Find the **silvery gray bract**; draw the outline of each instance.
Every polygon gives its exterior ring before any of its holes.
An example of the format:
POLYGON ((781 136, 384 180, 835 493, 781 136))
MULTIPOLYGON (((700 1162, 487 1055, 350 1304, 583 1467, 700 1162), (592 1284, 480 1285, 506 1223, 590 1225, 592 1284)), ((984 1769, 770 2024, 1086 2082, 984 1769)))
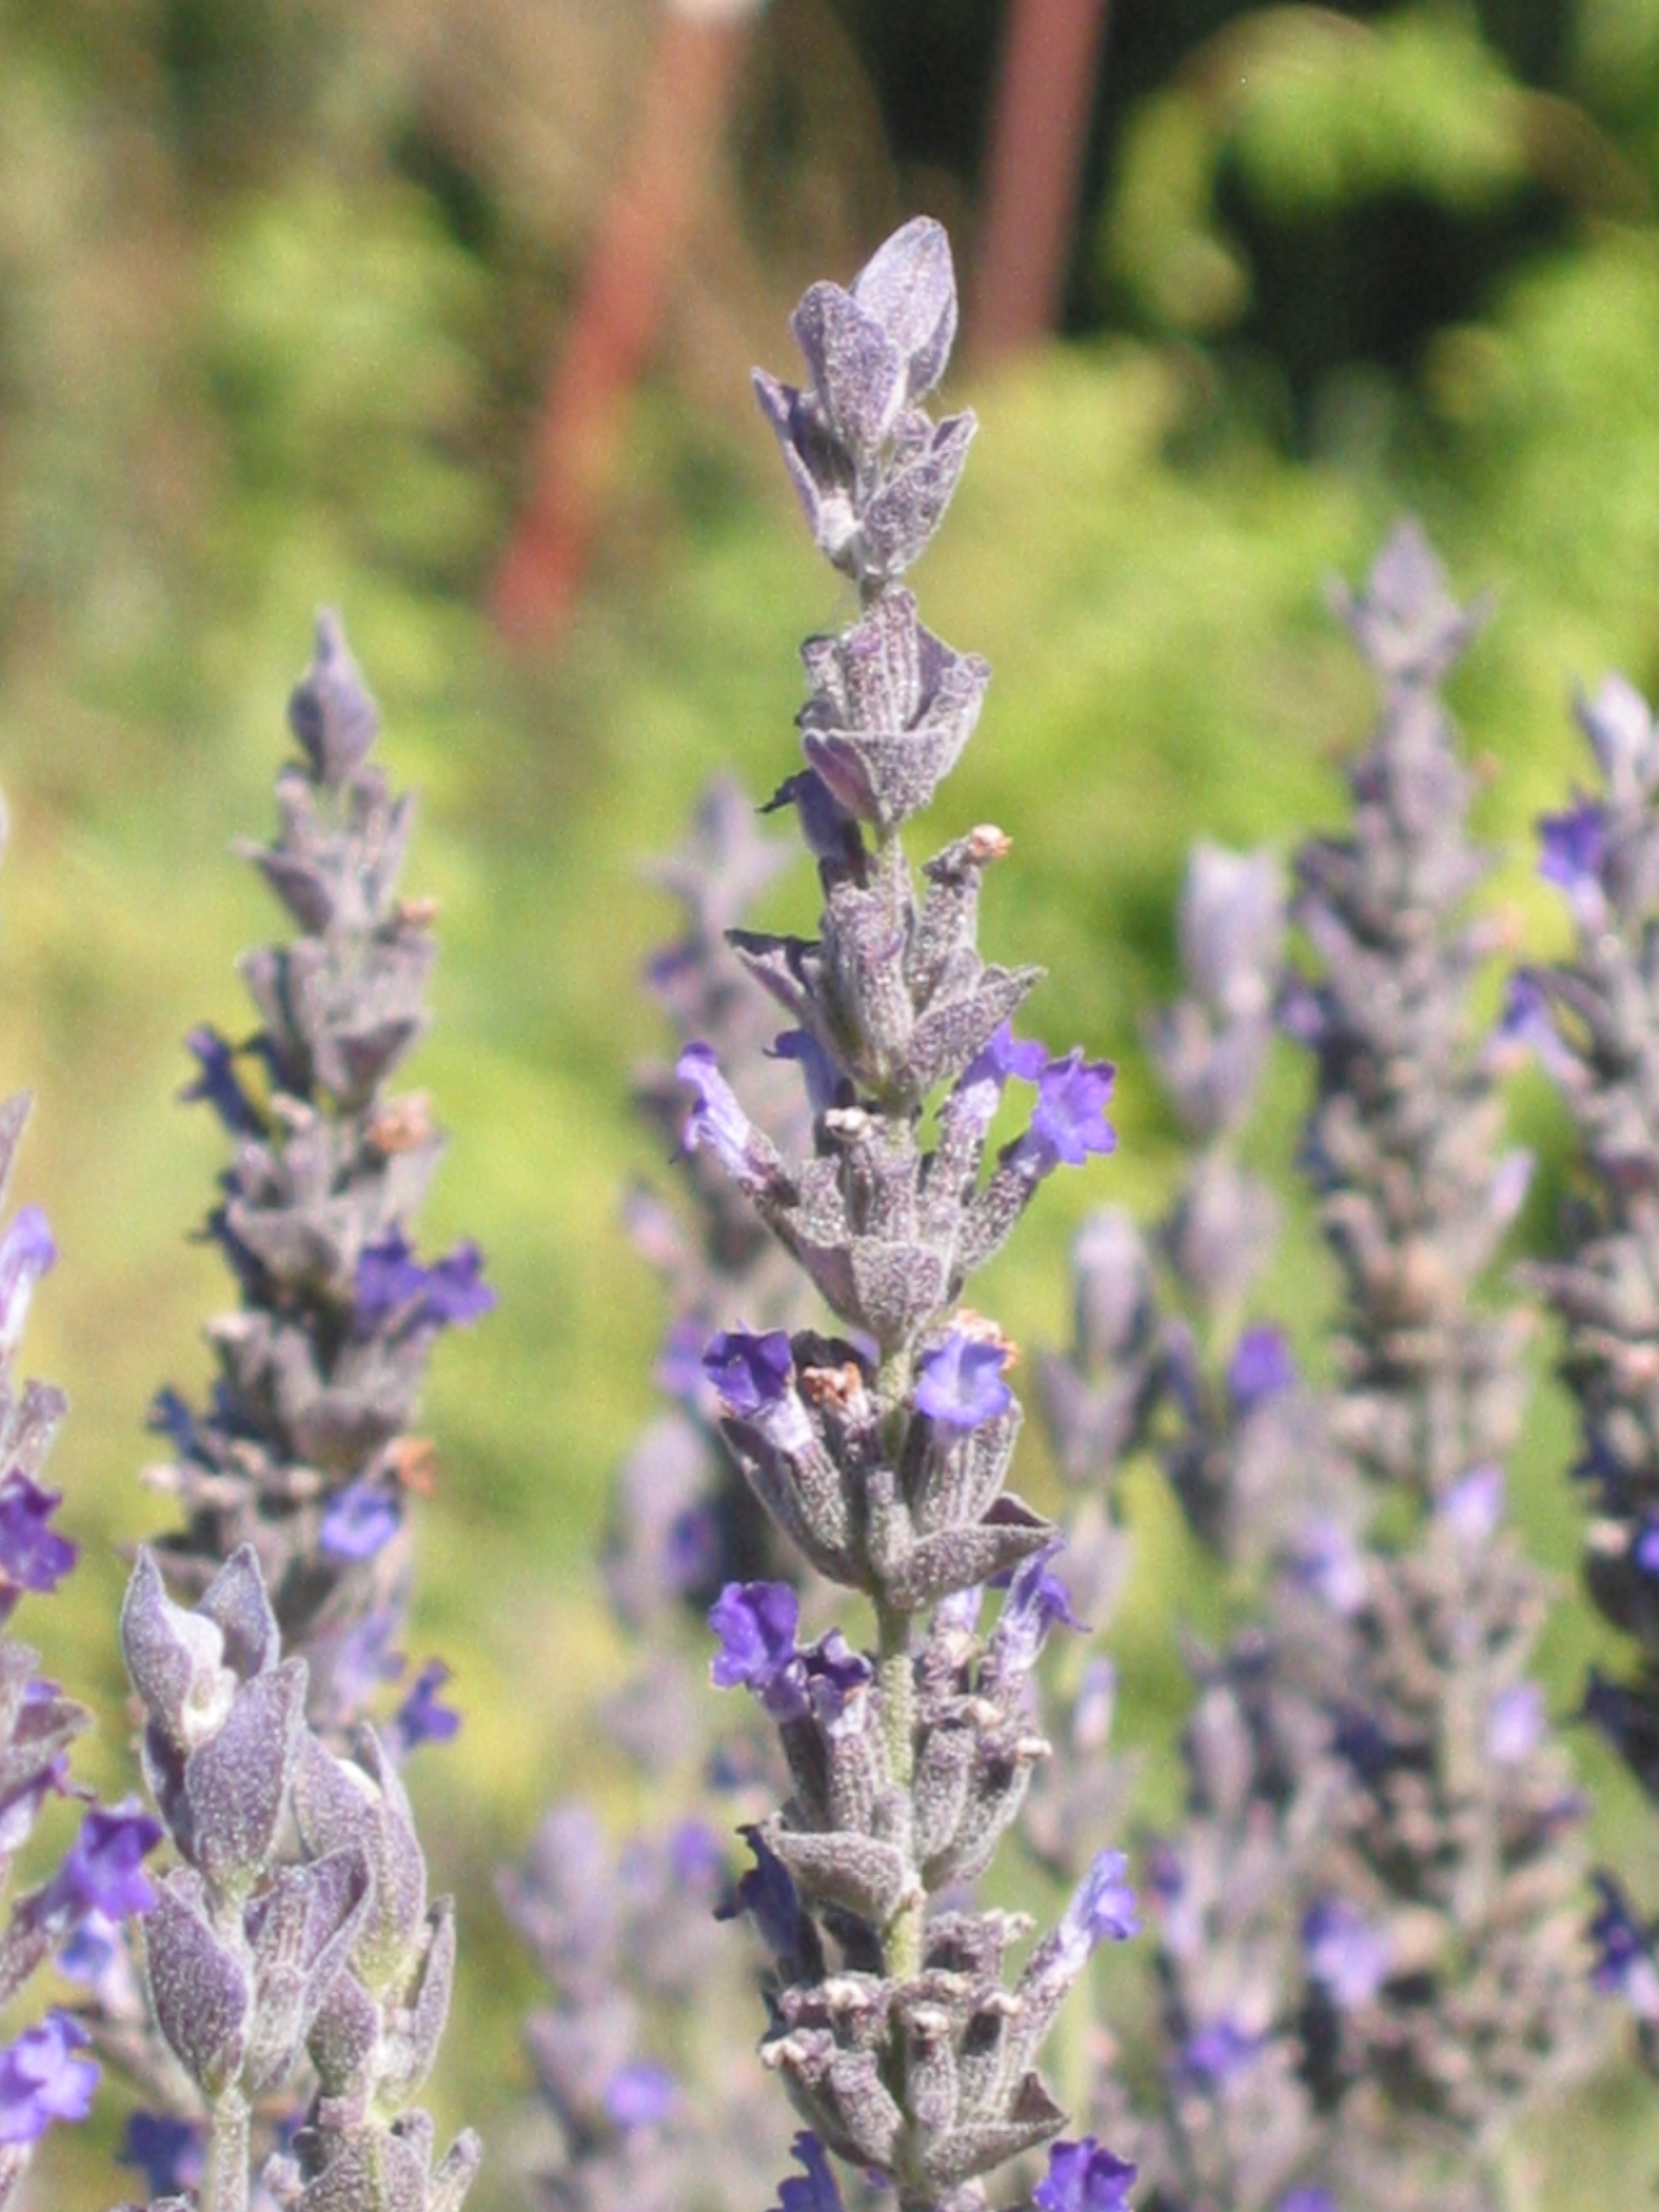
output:
POLYGON ((224 2212, 246 2212, 254 2174, 249 2123, 254 2105, 307 2090, 309 2062, 315 2089, 292 2150, 262 2161, 259 2180, 282 2212, 457 2212, 480 2155, 474 2138, 464 2135, 434 2172, 429 2120, 406 2107, 426 2076, 447 2013, 455 1959, 451 1902, 427 1905, 424 1863, 401 1786, 374 1731, 362 1728, 350 1759, 336 1756, 305 1725, 306 1662, 282 1659, 277 1626, 252 1546, 240 1548, 190 1608, 167 1597, 154 1554, 140 1552, 121 1617, 123 1651, 144 1713, 145 1776, 179 1858, 146 1925, 145 1972, 156 2023, 206 2114, 209 2200, 224 2212))
POLYGON ((811 387, 797 389, 756 370, 756 388, 779 439, 788 470, 819 548, 862 586, 877 587, 901 574, 924 549, 940 521, 960 476, 976 424, 968 412, 935 424, 918 405, 943 374, 956 327, 956 294, 947 240, 938 223, 921 217, 895 233, 847 289, 827 282, 812 286, 791 322, 808 367, 811 387))

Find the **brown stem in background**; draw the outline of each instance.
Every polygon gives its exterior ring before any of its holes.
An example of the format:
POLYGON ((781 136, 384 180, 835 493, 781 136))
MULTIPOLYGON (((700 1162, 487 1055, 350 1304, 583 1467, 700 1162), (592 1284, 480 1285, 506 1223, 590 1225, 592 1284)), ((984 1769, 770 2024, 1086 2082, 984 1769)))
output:
POLYGON ((985 209, 968 335, 977 363, 1028 348, 1051 332, 1057 321, 1110 0, 1013 0, 998 78, 987 176, 985 209))
POLYGON ((761 0, 667 0, 647 62, 636 132, 606 211, 562 356, 551 374, 541 416, 532 495, 492 587, 492 612, 506 640, 521 647, 544 646, 556 637, 574 603, 601 506, 614 473, 629 399, 658 333, 672 276, 694 223, 707 174, 726 115, 747 32, 761 0))

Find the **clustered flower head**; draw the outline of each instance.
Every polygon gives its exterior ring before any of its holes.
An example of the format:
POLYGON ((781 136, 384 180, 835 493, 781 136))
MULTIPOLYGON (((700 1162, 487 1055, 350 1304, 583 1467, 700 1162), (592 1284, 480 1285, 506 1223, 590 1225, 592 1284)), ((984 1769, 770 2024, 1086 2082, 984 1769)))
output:
MULTIPOLYGON (((315 659, 290 700, 289 723, 303 755, 277 776, 278 833, 271 844, 242 846, 298 928, 293 941, 255 949, 240 962, 260 1026, 240 1043, 203 1027, 188 1040, 200 1072, 183 1096, 211 1105, 235 1146, 206 1233, 225 1256, 241 1293, 240 1308, 209 1326, 217 1379, 203 1410, 165 1389, 151 1416, 173 1455, 148 1478, 180 1499, 186 1524, 160 1544, 173 1576, 199 1594, 241 1544, 254 1545, 287 1642, 310 1660, 313 1715, 344 1732, 404 1666, 394 1647, 408 1599, 410 1496, 431 1482, 432 1451, 412 1429, 426 1363, 438 1334, 475 1321, 496 1303, 472 1242, 430 1260, 419 1256, 410 1229, 444 1147, 423 1094, 393 1092, 390 1079, 425 1029, 424 989, 434 951, 431 903, 400 897, 397 887, 415 813, 371 758, 380 719, 332 614, 318 621, 315 659)), ((404 1741, 417 1737, 433 1710, 417 1692, 396 1725, 404 1741)))
POLYGON ((794 1026, 778 1050, 800 1062, 812 1110, 809 1152, 787 1151, 757 1125, 705 1041, 682 1052, 686 1149, 712 1155, 805 1273, 846 1333, 727 1325, 704 1354, 729 1444, 763 1508, 825 1581, 869 1598, 875 1649, 856 1650, 837 1628, 803 1643, 795 1592, 776 1581, 732 1582, 714 1606, 717 1682, 750 1691, 777 1728, 792 1786, 785 1804, 746 1831, 756 1862, 737 1893, 771 1954, 763 2056, 811 2126, 784 2204, 837 2201, 826 2153, 890 2181, 907 2208, 977 2202, 981 2178, 1058 2134, 1065 2121, 1036 2068, 1045 2034, 1096 1945, 1136 1928, 1122 1853, 1097 1851, 1057 1926, 1007 1984, 1004 1956, 1031 1928, 1022 1915, 974 1909, 971 1896, 1049 1748, 1035 1725, 1031 1674, 1047 1635, 1073 1615, 1051 1562, 1055 1530, 1005 1486, 1021 1412, 1007 1378, 1014 1347, 959 1299, 1049 1175, 1112 1149, 1110 1065, 1014 1037, 1009 1024, 1038 977, 985 963, 976 945, 981 881, 1009 841, 989 825, 955 839, 926 864, 919 897, 901 841, 901 826, 928 806, 977 722, 989 673, 926 631, 898 577, 932 536, 959 474, 972 420, 933 425, 917 404, 942 373, 955 322, 954 282, 942 231, 919 220, 893 237, 848 289, 815 285, 793 317, 810 387, 756 382, 820 547, 860 585, 859 617, 804 649, 811 696, 799 719, 807 768, 786 787, 817 862, 825 907, 816 940, 736 931, 732 942, 794 1026), (1011 1082, 1035 1090, 1023 1130, 985 1158, 1011 1082), (990 1585, 1005 1591, 988 1631, 978 1625, 990 1585))
MULTIPOLYGON (((240 1546, 190 1609, 167 1596, 154 1553, 141 1550, 122 1610, 122 1649, 145 1716, 140 1750, 147 1785, 175 1854, 145 1926, 144 1975, 156 2028, 201 2102, 203 2202, 218 2212, 246 2212, 255 2179, 281 2212, 458 2212, 480 2159, 477 2138, 465 2133, 435 2167, 432 2120, 412 2103, 428 2072, 448 2012, 456 1951, 453 1900, 428 1901, 426 1869, 406 1795, 381 1737, 365 1722, 343 1757, 307 1725, 307 1662, 285 1657, 254 1547, 240 1546), (254 2163, 250 2136, 255 2106, 298 2093, 309 2101, 289 2145, 254 2163)), ((189 2212, 184 2195, 167 2195, 150 2212, 189 2212)))

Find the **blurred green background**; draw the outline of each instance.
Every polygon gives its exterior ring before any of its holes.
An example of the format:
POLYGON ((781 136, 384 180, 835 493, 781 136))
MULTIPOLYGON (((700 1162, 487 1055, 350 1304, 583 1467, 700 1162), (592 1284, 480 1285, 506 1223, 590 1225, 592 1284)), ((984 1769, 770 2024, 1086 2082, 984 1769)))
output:
MULTIPOLYGON (((415 1070, 454 1136, 428 1236, 478 1235, 502 1297, 498 1315, 440 1347, 427 1411, 446 1473, 424 1526, 417 1645, 451 1657, 466 1731, 414 1771, 439 1881, 462 1894, 465 1986, 434 2103, 504 2138, 529 1976, 495 1912, 489 1879, 551 1793, 608 1780, 585 1714, 618 1664, 592 1573, 610 1468, 650 1407, 657 1299, 615 1223, 626 1179, 662 1168, 625 1108, 628 1064, 661 1041, 636 977, 673 914, 637 877, 640 858, 677 842, 699 786, 727 763, 761 796, 792 767, 799 637, 843 611, 802 533, 746 383, 752 360, 792 373, 785 315, 804 279, 848 275, 896 220, 934 211, 972 264, 1002 9, 988 0, 773 0, 753 29, 718 166, 681 260, 574 620, 553 649, 509 655, 483 609, 529 480, 538 399, 618 167, 656 12, 645 0, 0 0, 0 768, 13 827, 0 891, 0 1079, 39 1099, 14 1194, 45 1203, 63 1250, 27 1348, 76 1404, 53 1465, 88 1559, 61 1601, 23 1615, 59 1672, 105 1694, 89 1772, 124 1787, 125 1743, 111 1622, 125 1544, 165 1519, 136 1481, 152 1391, 203 1380, 202 1321, 226 1299, 213 1257, 193 1242, 222 1154, 208 1118, 172 1108, 193 1021, 244 1022, 233 957, 272 926, 267 901, 229 840, 266 830, 284 702, 319 602, 339 606, 387 716, 387 764, 424 794, 410 887, 443 903, 435 1027, 415 1070)), ((1289 840, 1341 806, 1331 758, 1362 734, 1372 702, 1321 595, 1326 576, 1358 574, 1402 508, 1422 516, 1461 589, 1494 588, 1497 612, 1452 693, 1474 749, 1492 759, 1484 827, 1518 840, 1579 768, 1567 687, 1616 664, 1650 690, 1659 677, 1659 0, 1490 0, 1488 5, 1256 9, 1199 0, 1119 0, 1110 14, 1058 342, 949 387, 982 419, 964 492, 916 580, 927 621, 996 671, 980 736, 945 793, 938 833, 993 819, 1015 840, 987 899, 986 948, 1050 968, 1033 1025, 1121 1060, 1120 1156, 1047 1195, 979 1300, 1029 1344, 1064 1336, 1066 1240, 1089 1201, 1160 1202, 1175 1165, 1137 1026, 1171 978, 1170 903, 1191 838, 1289 840)), ((1532 2159, 1548 2203, 1636 2204, 1659 2160, 1641 2090, 1615 2080, 1532 2159)), ((1181 1695, 1169 1636, 1179 1539, 1143 1485, 1149 1572, 1121 1635, 1131 1736, 1166 1731, 1181 1695)), ((1567 1417, 1546 1387, 1521 1484, 1529 1530, 1566 1571, 1574 1553, 1567 1417)), ((1534 950, 1561 940, 1521 849, 1494 888, 1534 950)), ((1651 1831, 1604 1763, 1588 1758, 1623 1856, 1651 1855, 1651 1831)), ((91 2207, 110 2193, 68 2144, 38 2201, 91 2207)), ((1317 1317, 1325 1277, 1304 1225, 1282 1279, 1305 1323, 1317 1317)), ((1550 1646, 1563 1705, 1595 1632, 1568 1604, 1550 1646)), ((1297 1105, 1287 1069, 1262 1149, 1284 1154, 1297 1105)), ((474 2199, 488 2212, 521 2201, 501 2154, 474 2199)), ((803 924, 811 887, 797 873, 766 918, 803 924)), ((1524 1089, 1522 1124, 1553 1142, 1549 1101, 1524 1089)), ((1530 1226, 1547 1230, 1560 1179, 1544 1176, 1530 1226)))

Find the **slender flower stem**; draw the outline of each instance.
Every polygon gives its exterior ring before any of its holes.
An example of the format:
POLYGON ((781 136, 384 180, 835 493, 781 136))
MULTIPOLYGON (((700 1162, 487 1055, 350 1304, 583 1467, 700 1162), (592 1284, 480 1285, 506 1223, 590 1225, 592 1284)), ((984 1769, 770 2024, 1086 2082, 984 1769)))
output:
POLYGON ((205 2164, 202 2185, 201 2212, 248 2212, 249 2105, 241 2090, 233 2083, 214 2100, 211 2111, 205 2164))

